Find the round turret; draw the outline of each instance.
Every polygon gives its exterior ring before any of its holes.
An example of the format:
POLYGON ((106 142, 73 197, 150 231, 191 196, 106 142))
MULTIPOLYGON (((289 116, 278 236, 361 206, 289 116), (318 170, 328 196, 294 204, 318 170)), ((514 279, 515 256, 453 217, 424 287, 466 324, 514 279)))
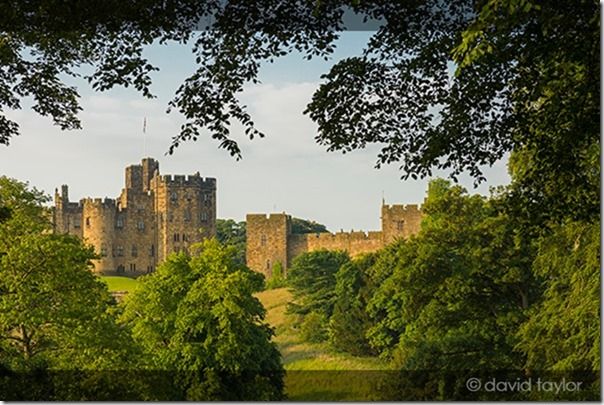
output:
POLYGON ((96 253, 102 257, 98 260, 94 260, 95 268, 95 272, 111 272, 115 270, 114 257, 119 252, 114 252, 115 246, 113 246, 115 229, 115 225, 116 205, 115 200, 107 199, 103 200, 99 199, 85 199, 83 202, 83 213, 82 211, 83 225, 82 233, 85 241, 94 246, 96 253))

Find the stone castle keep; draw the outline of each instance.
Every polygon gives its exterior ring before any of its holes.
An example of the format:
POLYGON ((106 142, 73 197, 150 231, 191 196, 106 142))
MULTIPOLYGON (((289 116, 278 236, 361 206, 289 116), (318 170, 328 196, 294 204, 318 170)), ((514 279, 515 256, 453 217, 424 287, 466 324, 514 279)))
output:
POLYGON ((422 216, 420 208, 416 205, 383 205, 381 215, 381 231, 367 232, 354 232, 295 234, 291 232, 291 217, 285 213, 279 214, 248 214, 246 218, 246 225, 247 243, 246 256, 247 266, 253 270, 264 273, 267 278, 271 276, 274 264, 280 263, 285 270, 290 267, 293 259, 301 253, 323 249, 330 250, 343 250, 354 256, 364 253, 376 251, 399 238, 407 238, 419 231, 422 216))
POLYGON ((146 157, 140 165, 131 165, 125 169, 125 187, 117 199, 86 198, 76 202, 69 201, 67 184, 61 187, 61 194, 55 189, 55 204, 53 216, 55 232, 75 235, 92 245, 101 258, 95 261, 95 271, 99 273, 135 276, 151 272, 171 253, 186 250, 193 243, 200 242, 203 238, 216 236, 216 178, 202 178, 199 173, 192 175, 160 175, 158 161, 146 157))

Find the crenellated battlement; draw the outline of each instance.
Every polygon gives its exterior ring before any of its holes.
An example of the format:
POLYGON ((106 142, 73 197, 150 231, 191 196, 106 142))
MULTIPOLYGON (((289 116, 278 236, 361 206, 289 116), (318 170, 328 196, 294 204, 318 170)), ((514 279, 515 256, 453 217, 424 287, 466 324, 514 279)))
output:
POLYGON ((288 221, 292 217, 284 213, 272 213, 270 214, 247 214, 245 219, 249 222, 250 221, 273 221, 287 219, 288 221))
POLYGON ((83 205, 79 202, 69 202, 65 204, 64 203, 63 208, 66 210, 77 210, 81 208, 82 208, 83 205))
POLYGON ((202 188, 215 188, 216 184, 216 179, 211 177, 201 177, 199 173, 191 175, 160 175, 158 179, 160 183, 166 186, 182 186, 202 188))
POLYGON ((335 251, 336 250, 346 251, 352 256, 376 251, 399 238, 406 238, 419 232, 422 215, 420 206, 416 204, 403 204, 387 205, 383 204, 382 209, 382 229, 378 231, 342 231, 335 233, 325 232, 317 233, 291 234, 291 216, 284 213, 278 214, 250 214, 246 215, 247 225, 247 264, 251 269, 261 272, 270 277, 272 265, 278 261, 284 265, 286 269, 290 266, 294 258, 303 253, 322 249, 335 251))
POLYGON ((383 234, 379 231, 371 231, 367 232, 363 231, 351 231, 349 232, 341 231, 336 233, 325 232, 321 233, 315 233, 305 234, 308 239, 312 238, 320 242, 324 241, 327 242, 332 243, 340 241, 345 242, 353 241, 374 240, 381 240, 383 234))
POLYGON ((383 210, 389 211, 400 212, 421 212, 421 206, 417 204, 395 204, 387 205, 389 204, 385 204, 382 206, 383 210))
POLYGON ((116 199, 107 198, 101 199, 103 198, 92 198, 88 197, 80 200, 79 205, 81 207, 87 206, 92 207, 104 208, 117 209, 117 203, 116 199))
POLYGON ((120 274, 134 277, 151 272, 171 253, 185 251, 193 244, 216 235, 216 178, 202 178, 199 173, 188 175, 160 175, 159 162, 151 158, 144 158, 141 163, 130 165, 125 168, 124 188, 118 198, 84 198, 76 202, 69 202, 67 184, 55 190, 55 204, 53 218, 55 232, 74 235, 84 240, 95 248, 99 258, 94 260, 95 272, 107 274, 120 274))

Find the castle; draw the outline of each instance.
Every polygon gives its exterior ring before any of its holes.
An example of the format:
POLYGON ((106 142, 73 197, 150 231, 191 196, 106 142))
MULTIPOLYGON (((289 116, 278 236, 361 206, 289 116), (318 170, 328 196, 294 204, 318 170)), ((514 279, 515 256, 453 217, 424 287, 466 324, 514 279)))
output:
MULTIPOLYGON (((134 277, 152 272, 172 252, 186 251, 191 244, 216 235, 216 178, 202 178, 199 173, 192 175, 160 175, 158 162, 151 158, 144 158, 141 164, 128 166, 125 170, 125 186, 117 199, 84 198, 77 202, 69 202, 68 185, 63 185, 60 192, 55 189, 55 205, 53 209, 54 232, 74 235, 93 245, 100 258, 94 261, 95 272, 102 274, 120 274, 134 277)), ((286 270, 290 267, 293 259, 301 253, 323 249, 347 251, 351 256, 376 251, 399 238, 407 238, 419 231, 422 215, 420 208, 416 205, 383 205, 381 212, 381 231, 297 234, 292 232, 291 216, 284 213, 276 214, 247 214, 246 219, 246 261, 249 268, 270 277, 277 262, 286 270)))
POLYGON ((248 214, 246 218, 246 256, 247 266, 253 270, 263 273, 267 277, 271 277, 274 266, 279 262, 285 271, 290 267, 293 259, 302 253, 323 249, 330 250, 343 250, 354 256, 364 253, 376 251, 399 238, 406 238, 419 232, 422 215, 420 208, 416 205, 388 205, 382 204, 381 221, 381 231, 367 232, 354 232, 297 234, 292 233, 291 222, 291 216, 284 213, 278 214, 248 214))
POLYGON ((216 178, 202 178, 199 173, 192 175, 160 175, 158 162, 151 158, 144 158, 141 165, 131 165, 125 169, 125 187, 117 199, 86 198, 76 202, 69 202, 68 185, 61 186, 61 194, 55 189, 55 205, 53 211, 54 232, 74 235, 93 245, 100 258, 94 261, 95 272, 106 274, 119 274, 135 276, 152 272, 172 252, 186 251, 191 244, 216 235, 216 178))

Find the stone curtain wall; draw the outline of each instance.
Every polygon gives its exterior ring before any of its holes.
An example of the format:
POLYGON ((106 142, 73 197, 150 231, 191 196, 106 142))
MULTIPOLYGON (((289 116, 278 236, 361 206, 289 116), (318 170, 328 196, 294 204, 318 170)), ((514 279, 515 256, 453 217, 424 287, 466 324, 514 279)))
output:
POLYGON ((347 251, 353 257, 363 253, 374 252, 399 238, 406 238, 419 232, 422 217, 421 210, 417 205, 382 205, 382 231, 325 233, 291 234, 291 217, 285 213, 279 214, 248 214, 246 219, 247 245, 247 264, 251 269, 262 273, 269 278, 272 273, 272 268, 278 260, 286 269, 291 266, 293 259, 304 252, 314 251, 322 249, 347 251))

